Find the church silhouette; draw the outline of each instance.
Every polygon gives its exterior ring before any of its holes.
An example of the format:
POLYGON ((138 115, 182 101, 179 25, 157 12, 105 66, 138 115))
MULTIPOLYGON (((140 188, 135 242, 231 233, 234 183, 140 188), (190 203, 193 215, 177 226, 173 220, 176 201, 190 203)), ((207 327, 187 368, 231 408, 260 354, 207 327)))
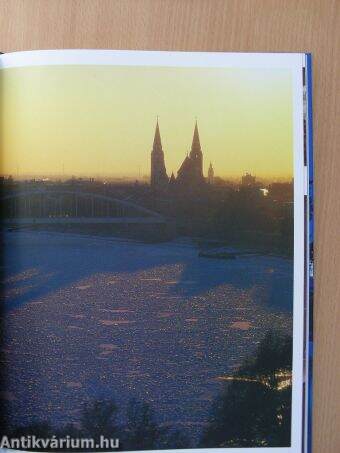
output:
POLYGON ((164 158, 164 152, 162 146, 158 118, 157 120, 152 150, 151 153, 151 187, 155 190, 160 191, 164 191, 170 186, 176 186, 185 189, 193 190, 202 187, 205 183, 213 184, 214 172, 211 162, 209 167, 207 181, 203 174, 203 155, 201 147, 197 121, 195 123, 192 143, 190 152, 186 156, 177 172, 177 176, 176 178, 173 172, 169 178, 167 174, 164 158))

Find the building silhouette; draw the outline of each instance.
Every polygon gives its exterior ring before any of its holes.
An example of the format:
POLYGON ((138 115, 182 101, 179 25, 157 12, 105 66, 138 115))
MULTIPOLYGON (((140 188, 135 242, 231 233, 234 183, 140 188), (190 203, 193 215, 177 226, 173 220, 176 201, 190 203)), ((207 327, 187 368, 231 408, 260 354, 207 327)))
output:
POLYGON ((173 172, 172 171, 169 181, 169 186, 174 186, 176 183, 176 179, 173 172))
MULTIPOLYGON (((201 147, 197 121, 195 123, 194 131, 190 153, 187 154, 177 173, 177 178, 172 172, 170 180, 167 175, 164 160, 164 153, 162 149, 158 120, 157 121, 153 147, 151 155, 151 185, 153 189, 160 190, 164 190, 165 187, 175 187, 190 190, 194 190, 203 186, 206 182, 203 172, 203 155, 201 147)), ((208 175, 208 180, 209 184, 213 184, 214 176, 214 172, 211 162, 210 164, 208 175)))
POLYGON ((199 135, 197 122, 196 120, 194 131, 191 149, 189 154, 185 158, 177 173, 177 177, 176 181, 178 185, 183 186, 187 188, 196 188, 202 185, 205 181, 203 174, 203 154, 201 148, 199 135))
POLYGON ((157 120, 154 138, 152 151, 151 152, 151 188, 158 190, 163 190, 168 187, 169 179, 167 175, 166 170, 164 159, 164 153, 162 147, 161 139, 158 121, 158 117, 157 120))
POLYGON ((244 187, 251 187, 255 186, 256 182, 256 177, 251 175, 251 174, 247 172, 242 177, 241 185, 244 187))
POLYGON ((209 166, 208 173, 208 179, 207 177, 208 184, 213 185, 214 183, 214 171, 211 161, 209 166))

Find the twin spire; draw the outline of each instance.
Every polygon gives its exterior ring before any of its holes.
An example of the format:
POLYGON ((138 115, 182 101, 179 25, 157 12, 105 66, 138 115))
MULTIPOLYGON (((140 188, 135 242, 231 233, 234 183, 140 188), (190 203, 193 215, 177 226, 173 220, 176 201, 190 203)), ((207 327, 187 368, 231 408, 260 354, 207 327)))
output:
MULTIPOLYGON (((190 155, 193 155, 198 153, 202 153, 199 136, 197 120, 196 119, 195 124, 194 131, 190 155)), ((157 149, 162 150, 162 146, 160 132, 158 119, 158 115, 156 125, 154 138, 153 145, 153 149, 157 149)))
POLYGON ((164 190, 169 184, 184 188, 189 190, 199 188, 206 182, 203 173, 203 154, 201 148, 197 120, 195 122, 193 138, 190 152, 186 156, 177 173, 177 178, 172 174, 169 181, 166 171, 160 133, 158 118, 157 116, 157 120, 151 156, 151 186, 155 189, 164 190))

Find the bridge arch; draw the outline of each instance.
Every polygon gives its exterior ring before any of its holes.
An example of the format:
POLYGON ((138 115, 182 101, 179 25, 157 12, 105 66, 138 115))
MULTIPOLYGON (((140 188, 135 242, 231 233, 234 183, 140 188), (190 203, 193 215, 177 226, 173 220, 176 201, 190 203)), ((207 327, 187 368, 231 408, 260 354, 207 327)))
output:
POLYGON ((106 195, 75 190, 59 190, 31 189, 19 191, 3 196, 1 200, 3 212, 3 216, 5 223, 12 223, 15 221, 19 223, 64 223, 68 222, 77 223, 89 223, 90 219, 95 223, 100 223, 99 219, 105 223, 161 223, 165 222, 164 217, 158 213, 127 199, 120 199, 106 195))

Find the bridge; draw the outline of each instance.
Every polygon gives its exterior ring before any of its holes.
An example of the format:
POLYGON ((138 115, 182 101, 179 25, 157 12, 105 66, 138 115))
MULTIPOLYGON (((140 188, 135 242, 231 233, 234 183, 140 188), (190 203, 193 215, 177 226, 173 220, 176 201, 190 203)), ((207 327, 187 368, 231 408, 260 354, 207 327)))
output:
POLYGON ((166 220, 162 215, 126 199, 118 199, 110 196, 76 190, 64 190, 32 189, 13 192, 1 198, 2 212, 2 221, 4 225, 42 225, 65 224, 114 224, 118 225, 149 224, 166 224, 166 220))

